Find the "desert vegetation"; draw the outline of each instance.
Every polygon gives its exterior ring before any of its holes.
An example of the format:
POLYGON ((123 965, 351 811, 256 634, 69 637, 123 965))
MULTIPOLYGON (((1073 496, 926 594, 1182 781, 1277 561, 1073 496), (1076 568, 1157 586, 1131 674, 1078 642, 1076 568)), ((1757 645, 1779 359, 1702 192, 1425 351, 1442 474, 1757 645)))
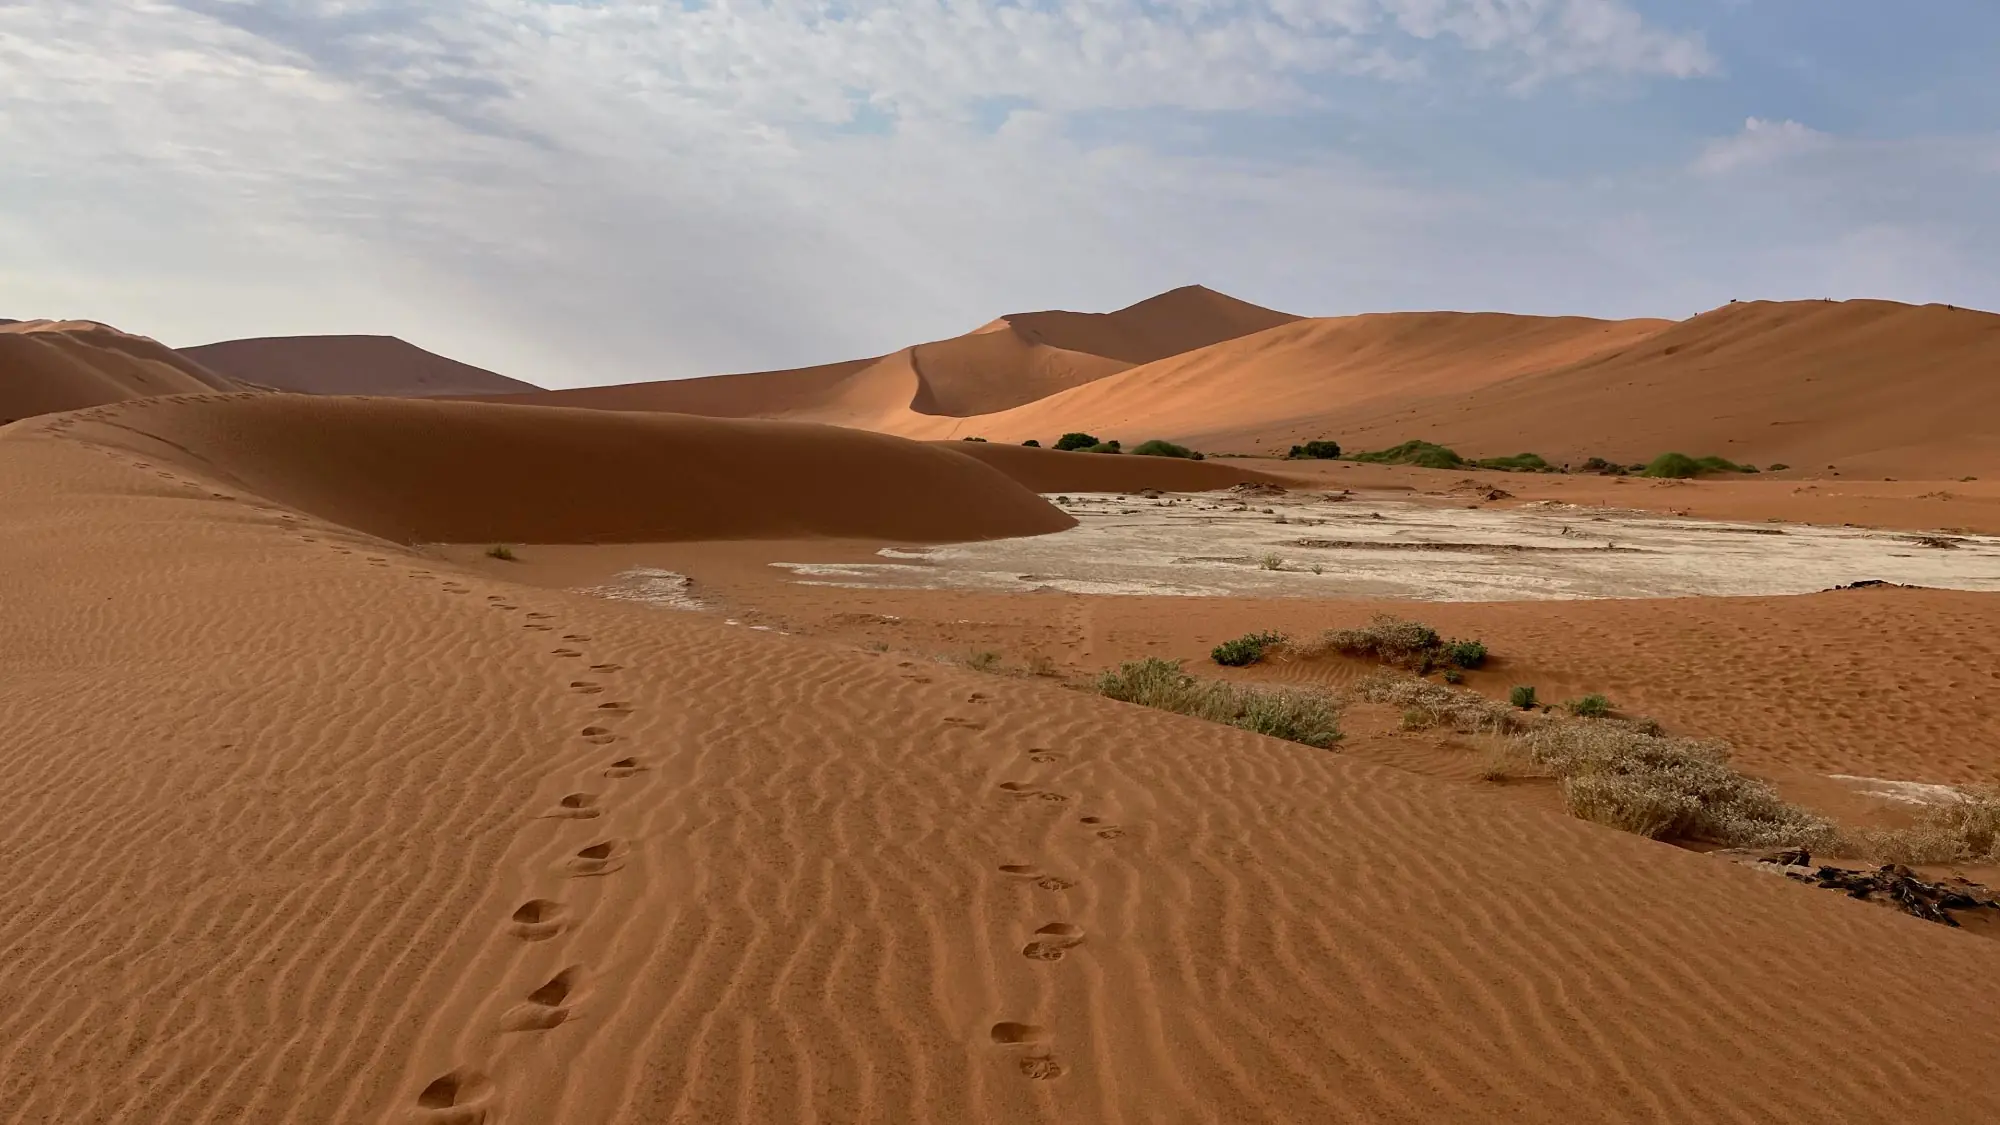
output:
POLYGON ((502 561, 518 561, 518 556, 509 545, 500 544, 489 547, 485 553, 487 557, 502 561))
POLYGON ((1333 693, 1309 689, 1285 689, 1204 681, 1186 673, 1177 662, 1149 658, 1122 664, 1117 670, 1104 672, 1092 685, 1096 692, 1109 698, 1227 724, 1249 731, 1324 749, 1333 747, 1342 738, 1338 723, 1343 701, 1333 693))
POLYGON ((1056 442, 1053 448, 1059 451, 1067 451, 1088 450, 1100 444, 1100 440, 1093 435, 1082 432, 1070 432, 1062 435, 1056 442))
POLYGON ((1341 448, 1337 442, 1324 439, 1317 439, 1293 445, 1287 455, 1288 459, 1338 459, 1341 455, 1341 448))
POLYGON ((1261 632, 1248 634, 1219 644, 1211 652, 1212 661, 1220 665, 1238 667, 1254 664, 1261 660, 1267 650, 1283 643, 1283 636, 1274 632, 1261 632))
POLYGON ((1365 627, 1329 630, 1314 640, 1290 647, 1296 654, 1308 658, 1330 652, 1378 661, 1424 674, 1439 668, 1475 669, 1483 666, 1489 658, 1489 651, 1481 641, 1470 639, 1446 639, 1426 624, 1378 614, 1365 627))
POLYGON ((1134 455, 1178 458, 1196 460, 1204 460, 1204 455, 1187 447, 1160 439, 1152 439, 1138 445, 1131 451, 1134 455))
POLYGON ((1640 475, 1649 477, 1683 479, 1716 473, 1756 473, 1760 471, 1754 466, 1735 463, 1718 456, 1693 457, 1677 452, 1669 452, 1657 456, 1640 471, 1640 475))

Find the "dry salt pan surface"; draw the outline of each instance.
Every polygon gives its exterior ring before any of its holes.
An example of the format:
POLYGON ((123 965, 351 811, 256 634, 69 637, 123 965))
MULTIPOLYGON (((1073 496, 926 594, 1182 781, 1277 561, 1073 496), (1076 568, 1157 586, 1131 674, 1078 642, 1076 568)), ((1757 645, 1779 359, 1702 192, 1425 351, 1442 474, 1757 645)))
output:
POLYGON ((1867 580, 1976 591, 2000 591, 2000 538, 1891 532, 1777 523, 1738 524, 1676 518, 1627 510, 1542 503, 1518 508, 1440 507, 1369 495, 1241 497, 1226 492, 1142 497, 1096 494, 1051 498, 1081 522, 1073 529, 1040 536, 881 552, 882 562, 837 564, 777 563, 805 583, 847 587, 1057 591, 1104 595, 1361 597, 1445 601, 1744 596, 1804 593, 1867 580))

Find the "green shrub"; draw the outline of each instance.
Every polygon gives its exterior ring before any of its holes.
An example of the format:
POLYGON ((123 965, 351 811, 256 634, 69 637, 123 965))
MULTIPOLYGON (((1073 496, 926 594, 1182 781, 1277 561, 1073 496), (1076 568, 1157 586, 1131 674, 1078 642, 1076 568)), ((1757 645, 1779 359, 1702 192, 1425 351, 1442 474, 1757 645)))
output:
POLYGON ((1060 451, 1085 450, 1099 444, 1099 439, 1092 435, 1080 432, 1070 432, 1063 435, 1059 438, 1053 448, 1060 451))
POLYGON ((1510 456, 1478 459, 1475 463, 1478 468, 1514 472, 1549 472, 1554 471, 1546 460, 1534 453, 1521 453, 1510 456))
POLYGON ((1361 462, 1392 464, 1403 464, 1436 469, 1466 468, 1471 464, 1449 448, 1419 440, 1411 440, 1385 450, 1355 454, 1350 459, 1361 462))
POLYGON ((1387 615, 1376 615, 1367 626, 1355 629, 1329 630, 1316 639, 1295 647, 1297 655, 1309 658, 1330 651, 1350 656, 1375 659, 1424 674, 1441 665, 1469 668, 1481 667, 1489 656, 1485 645, 1477 640, 1445 640, 1434 630, 1419 622, 1401 620, 1387 615))
POLYGON ((1609 461, 1601 457, 1593 456, 1584 461, 1579 471, 1611 475, 1625 475, 1628 471, 1625 465, 1615 462, 1609 461))
POLYGON ((1291 446, 1288 457, 1292 459, 1338 459, 1341 454, 1341 449, 1337 442, 1330 440, 1316 439, 1297 445, 1291 446))
POLYGON ((1565 704, 1566 709, 1574 716, 1582 718, 1604 718, 1612 714, 1614 706, 1604 694, 1593 693, 1565 704))
POLYGON ((1113 439, 1108 441, 1098 443, 1083 449, 1079 451, 1102 454, 1121 454, 1123 451, 1118 440, 1113 439))
POLYGON ((1123 663, 1117 670, 1104 672, 1093 685, 1098 693, 1113 699, 1237 726, 1243 729, 1320 748, 1330 748, 1342 737, 1338 725, 1340 699, 1321 690, 1277 689, 1201 681, 1183 671, 1177 663, 1155 658, 1123 663))
POLYGON ((1781 463, 1774 463, 1769 466, 1767 471, 1776 472, 1780 472, 1788 470, 1791 467, 1787 464, 1781 463))
POLYGON ((1684 479, 1711 473, 1754 473, 1758 471, 1754 466, 1737 464, 1721 457, 1712 455, 1696 458, 1674 452, 1659 455, 1641 470, 1641 475, 1651 477, 1684 479))
POLYGON ((1265 570, 1278 571, 1284 569, 1285 561, 1282 556, 1273 552, 1264 554, 1259 561, 1260 568, 1265 570))
POLYGON ((973 436, 967 436, 960 439, 964 441, 984 443, 988 440, 983 437, 973 436))
POLYGON ((1532 686, 1518 685, 1511 688, 1509 695, 1509 701, 1512 706, 1523 711, 1532 710, 1537 704, 1536 689, 1532 686))
POLYGON ((1282 643, 1283 636, 1271 631, 1250 634, 1224 642, 1213 649, 1211 655, 1215 663, 1226 666, 1239 667, 1256 663, 1262 658, 1266 649, 1282 643))
POLYGON ((1179 458, 1184 459, 1196 459, 1199 455, 1186 447, 1159 439, 1153 439, 1142 443, 1134 448, 1133 455, 1179 458))
POLYGON ((517 556, 511 547, 504 545, 494 545, 485 552, 486 556, 500 561, 517 561, 517 556))
POLYGON ((1486 646, 1478 640, 1459 639, 1444 642, 1441 654, 1445 662, 1461 669, 1475 669, 1481 667, 1486 661, 1489 655, 1486 646))
POLYGON ((1442 674, 1443 683, 1453 685, 1461 685, 1464 681, 1464 674, 1458 667, 1446 668, 1442 674))

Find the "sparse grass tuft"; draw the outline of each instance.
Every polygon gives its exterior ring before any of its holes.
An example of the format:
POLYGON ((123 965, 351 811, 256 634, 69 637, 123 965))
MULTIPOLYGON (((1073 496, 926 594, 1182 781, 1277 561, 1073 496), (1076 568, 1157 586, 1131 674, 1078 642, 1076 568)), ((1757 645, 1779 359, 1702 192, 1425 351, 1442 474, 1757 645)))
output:
POLYGON ((992 650, 981 650, 966 653, 961 661, 965 667, 977 671, 995 673, 1001 670, 1003 657, 1000 652, 992 650))
POLYGON ((503 544, 489 547, 485 553, 487 557, 503 561, 518 561, 518 557, 511 547, 503 544))
POLYGON ((1537 705, 1537 694, 1534 686, 1518 685, 1510 689, 1509 696, 1509 702, 1516 708, 1523 711, 1533 710, 1537 705))
POLYGON ((1458 685, 1464 682, 1464 674, 1458 667, 1446 668, 1442 674, 1443 682, 1450 685, 1458 685))
POLYGON ((1243 729, 1320 748, 1330 748, 1342 737, 1337 723, 1342 705, 1338 697, 1320 691, 1269 688, 1202 681, 1184 672, 1178 663, 1155 658, 1124 663, 1116 670, 1102 673, 1094 685, 1096 692, 1113 699, 1237 726, 1243 729))
POLYGON ((1426 624, 1377 614, 1367 626, 1351 629, 1329 630, 1313 641, 1294 647, 1299 656, 1311 657, 1330 651, 1350 656, 1374 659, 1423 674, 1442 666, 1470 669, 1483 666, 1490 654, 1482 642, 1469 639, 1446 640, 1426 624))
POLYGON ((1896 829, 1859 829, 1846 832, 1843 849, 1881 862, 1911 864, 1946 864, 2000 860, 2000 791, 1988 790, 1967 792, 1958 800, 1928 809, 1913 826, 1896 829))
POLYGON ((1504 734, 1519 731, 1528 721, 1521 714, 1474 691, 1442 685, 1404 675, 1383 672, 1364 677, 1357 686, 1357 693, 1366 701, 1403 707, 1405 730, 1447 728, 1463 733, 1487 733, 1504 734))
POLYGON ((1259 563, 1260 569, 1275 571, 1283 570, 1285 565, 1283 557, 1274 552, 1268 552, 1260 558, 1259 563))
POLYGON ((1248 666, 1261 660, 1266 650, 1283 642, 1283 636, 1274 632, 1250 633, 1238 638, 1221 643, 1212 650, 1211 657, 1216 664, 1237 667, 1248 666))

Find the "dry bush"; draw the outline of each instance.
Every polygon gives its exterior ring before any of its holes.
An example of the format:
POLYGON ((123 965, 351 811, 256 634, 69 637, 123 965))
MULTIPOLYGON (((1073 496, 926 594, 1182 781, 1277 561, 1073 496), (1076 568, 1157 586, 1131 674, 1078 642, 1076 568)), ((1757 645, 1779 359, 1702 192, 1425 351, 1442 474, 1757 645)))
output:
POLYGON ((2000 860, 2000 792, 1987 789, 1965 793, 1959 800, 1927 809, 1915 825, 1897 829, 1856 829, 1846 832, 1839 850, 1844 853, 1888 863, 1917 864, 1945 864, 2000 860))
POLYGON ((1383 672, 1366 676, 1357 684, 1357 694, 1367 701, 1397 706, 1403 709, 1403 728, 1410 730, 1447 728, 1464 733, 1515 733, 1532 722, 1527 716, 1469 689, 1456 688, 1408 676, 1383 672))
POLYGON ((1783 801, 1769 785, 1739 773, 1728 765, 1728 748, 1720 743, 1648 734, 1624 724, 1575 720, 1550 722, 1524 737, 1530 760, 1560 780, 1566 806, 1572 815, 1656 839, 1691 838, 1744 847, 1795 845, 1822 851, 1838 842, 1838 833, 1827 821, 1783 801))
POLYGON ((1102 673, 1094 685, 1096 691, 1110 698, 1236 726, 1243 729, 1320 748, 1331 748, 1342 736, 1337 725, 1343 702, 1329 692, 1301 689, 1281 689, 1203 681, 1185 673, 1178 663, 1155 658, 1124 663, 1116 670, 1102 673))
POLYGON ((1399 666, 1414 667, 1424 663, 1443 641, 1436 631, 1418 622, 1402 620, 1386 615, 1376 615, 1368 625, 1360 628, 1329 630, 1316 639, 1295 647, 1293 651, 1308 658, 1330 652, 1351 656, 1376 659, 1399 666))

